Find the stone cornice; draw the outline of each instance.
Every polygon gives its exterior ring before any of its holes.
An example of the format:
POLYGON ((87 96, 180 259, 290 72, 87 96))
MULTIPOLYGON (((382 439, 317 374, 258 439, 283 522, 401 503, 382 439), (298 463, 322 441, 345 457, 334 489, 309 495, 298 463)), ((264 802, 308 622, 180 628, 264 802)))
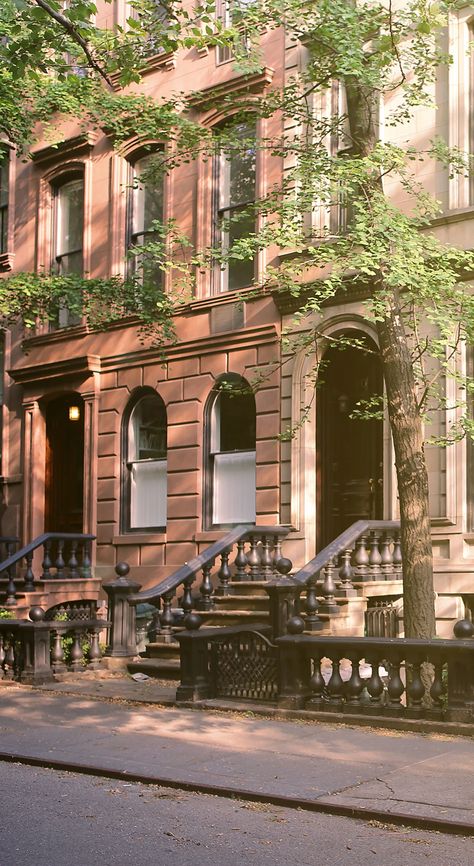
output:
POLYGON ((99 357, 95 355, 85 355, 80 357, 64 359, 52 362, 40 363, 36 365, 22 366, 17 367, 8 371, 11 378, 18 384, 25 385, 35 383, 39 381, 50 381, 56 379, 62 379, 66 377, 73 377, 88 376, 95 372, 99 372, 101 368, 101 361, 99 357))
POLYGON ((30 156, 34 164, 41 167, 68 159, 72 159, 89 153, 96 143, 98 136, 97 132, 93 131, 88 132, 51 144, 31 152, 30 156))
POLYGON ((254 93, 260 92, 270 85, 273 79, 274 71, 272 67, 264 67, 259 72, 235 76, 223 82, 204 89, 189 97, 189 105, 200 110, 215 106, 216 103, 220 104, 222 100, 229 96, 237 94, 254 93))

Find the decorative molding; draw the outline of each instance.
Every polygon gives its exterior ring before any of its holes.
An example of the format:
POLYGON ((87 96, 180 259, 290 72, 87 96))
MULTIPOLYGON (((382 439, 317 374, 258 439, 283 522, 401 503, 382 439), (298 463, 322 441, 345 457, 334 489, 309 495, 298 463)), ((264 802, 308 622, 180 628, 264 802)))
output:
POLYGON ((208 87, 196 93, 189 98, 189 103, 193 108, 202 109, 209 108, 215 105, 216 101, 221 107, 221 101, 227 97, 235 94, 256 93, 260 92, 270 85, 273 79, 274 69, 270 67, 264 67, 261 71, 254 73, 235 76, 219 84, 208 87))
POLYGON ((96 143, 98 136, 97 131, 89 131, 71 138, 52 144, 31 152, 30 156, 34 164, 41 167, 67 159, 71 159, 88 154, 92 149, 96 143))
MULTIPOLYGON (((145 67, 141 70, 141 76, 144 77, 150 73, 158 69, 164 69, 165 71, 169 71, 175 69, 177 64, 177 51, 164 51, 159 53, 151 55, 147 58, 145 67)), ((125 86, 120 84, 120 72, 113 72, 109 77, 111 82, 115 90, 121 90, 125 86)))
POLYGON ((259 347, 269 344, 275 344, 279 339, 276 324, 267 325, 248 328, 233 332, 223 332, 219 334, 213 334, 200 339, 173 344, 160 348, 144 348, 133 352, 107 356, 101 358, 101 372, 135 366, 155 364, 159 360, 160 362, 182 360, 200 355, 206 355, 224 351, 228 352, 249 347, 259 347))
POLYGON ((66 377, 73 377, 88 376, 101 370, 101 361, 98 355, 85 355, 75 358, 63 359, 53 362, 40 363, 36 365, 24 366, 9 370, 8 373, 15 382, 22 385, 31 384, 41 381, 57 379, 62 379, 66 377))
POLYGON ((0 272, 4 272, 11 271, 13 267, 13 262, 15 255, 11 252, 6 252, 1 254, 0 255, 0 272))

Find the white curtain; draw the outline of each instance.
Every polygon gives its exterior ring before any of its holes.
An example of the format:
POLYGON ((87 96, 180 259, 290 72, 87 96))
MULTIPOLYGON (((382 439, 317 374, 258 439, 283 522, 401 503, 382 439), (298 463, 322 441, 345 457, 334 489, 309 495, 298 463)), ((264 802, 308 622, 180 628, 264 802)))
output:
POLYGON ((213 522, 220 524, 246 522, 255 522, 256 516, 256 464, 255 451, 242 451, 237 452, 214 454, 214 499, 213 522))
POLYGON ((167 509, 167 460, 145 460, 136 462, 131 465, 131 503, 130 524, 131 528, 166 527, 167 509))

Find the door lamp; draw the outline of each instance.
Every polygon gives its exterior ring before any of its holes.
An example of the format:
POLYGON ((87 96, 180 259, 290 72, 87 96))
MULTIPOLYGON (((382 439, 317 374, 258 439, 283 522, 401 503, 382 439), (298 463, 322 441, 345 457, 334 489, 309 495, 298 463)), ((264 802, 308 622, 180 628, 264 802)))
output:
POLYGON ((68 416, 70 421, 78 421, 80 418, 80 407, 76 405, 71 405, 70 407, 69 405, 68 416))

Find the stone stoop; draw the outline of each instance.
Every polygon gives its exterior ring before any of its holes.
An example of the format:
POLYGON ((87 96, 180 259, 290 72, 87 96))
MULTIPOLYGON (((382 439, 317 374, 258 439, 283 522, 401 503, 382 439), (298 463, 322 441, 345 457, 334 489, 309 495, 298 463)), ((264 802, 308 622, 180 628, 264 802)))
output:
MULTIPOLYGON (((98 578, 81 578, 37 580, 35 591, 29 592, 22 591, 22 581, 17 581, 17 604, 5 608, 10 611, 15 619, 29 619, 29 610, 34 606, 41 606, 45 611, 62 603, 77 601, 89 602, 93 601, 98 602, 101 596, 102 581, 98 578)), ((5 607, 5 603, 0 601, 0 607, 5 607)))

